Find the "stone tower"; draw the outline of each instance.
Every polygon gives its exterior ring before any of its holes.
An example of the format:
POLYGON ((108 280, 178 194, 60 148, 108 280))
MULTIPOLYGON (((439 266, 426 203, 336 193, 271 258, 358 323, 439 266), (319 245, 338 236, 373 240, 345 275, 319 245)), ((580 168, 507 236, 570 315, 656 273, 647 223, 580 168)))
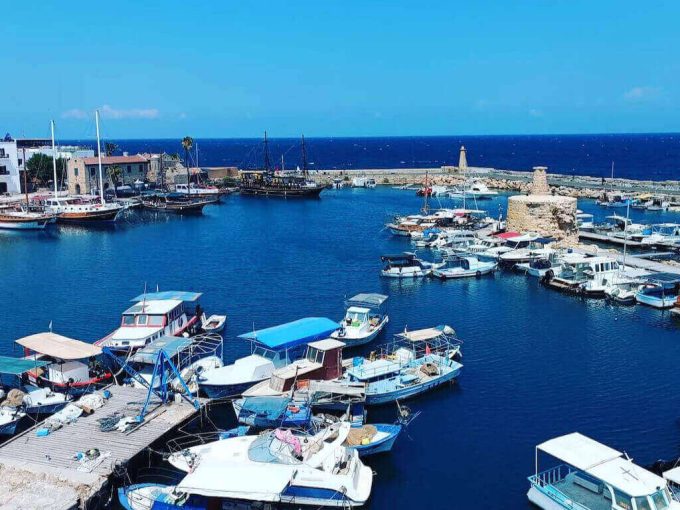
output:
POLYGON ((508 199, 507 230, 525 233, 537 233, 542 236, 554 238, 564 245, 572 246, 578 243, 578 230, 576 220, 577 200, 571 197, 557 196, 551 196, 547 181, 547 167, 534 167, 533 182, 530 195, 515 195, 508 199))

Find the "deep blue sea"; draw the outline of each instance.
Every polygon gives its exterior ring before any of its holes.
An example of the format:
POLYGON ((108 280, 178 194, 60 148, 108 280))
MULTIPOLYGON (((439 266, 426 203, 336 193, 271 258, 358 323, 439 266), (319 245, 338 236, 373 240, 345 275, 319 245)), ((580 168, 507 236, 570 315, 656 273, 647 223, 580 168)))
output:
MULTIPOLYGON (((342 317, 344 297, 363 291, 388 293, 391 320, 383 340, 400 331, 447 323, 454 327, 463 341, 463 371, 459 382, 407 403, 413 409, 422 412, 395 446, 392 454, 368 460, 376 473, 370 509, 379 510, 399 508, 470 509, 528 509, 526 477, 534 471, 534 446, 548 438, 578 430, 627 453, 642 465, 680 455, 680 401, 678 363, 680 356, 680 325, 670 314, 641 306, 626 308, 564 295, 541 287, 535 280, 504 271, 481 279, 442 282, 431 280, 401 282, 379 278, 380 254, 409 249, 408 240, 392 237, 382 226, 391 214, 417 211, 421 202, 412 192, 381 188, 373 190, 325 190, 319 200, 286 200, 228 196, 222 205, 208 206, 201 217, 161 217, 132 211, 118 227, 94 230, 71 227, 35 234, 0 234, 2 354, 19 353, 11 348, 14 338, 46 329, 51 320, 56 332, 90 341, 98 339, 117 326, 120 314, 145 287, 201 291, 205 311, 229 314, 225 338, 227 360, 247 354, 248 346, 236 338, 241 333, 307 316, 342 317)), ((394 420, 397 411, 391 405, 368 413, 374 421, 394 420)), ((651 221, 679 221, 674 213, 634 213, 651 221)), ((579 206, 602 217, 610 213, 584 200, 579 206)), ((507 200, 503 196, 485 205, 494 214, 507 200)))
MULTIPOLYGON (((680 180, 680 134, 608 134, 600 135, 468 136, 343 138, 305 138, 310 169, 416 168, 434 168, 458 163, 460 145, 466 146, 469 166, 516 170, 530 170, 533 166, 542 165, 549 167, 549 171, 557 173, 611 177, 611 163, 615 161, 615 177, 650 180, 680 180)), ((241 168, 261 168, 263 159, 263 145, 261 140, 249 139, 197 139, 199 164, 203 166, 237 166, 241 168)), ((272 164, 281 167, 282 155, 284 168, 294 168, 301 164, 301 145, 298 139, 270 138, 269 143, 272 164)), ((119 151, 184 153, 179 140, 116 140, 119 151)), ((79 141, 87 145, 93 146, 92 141, 79 141)))

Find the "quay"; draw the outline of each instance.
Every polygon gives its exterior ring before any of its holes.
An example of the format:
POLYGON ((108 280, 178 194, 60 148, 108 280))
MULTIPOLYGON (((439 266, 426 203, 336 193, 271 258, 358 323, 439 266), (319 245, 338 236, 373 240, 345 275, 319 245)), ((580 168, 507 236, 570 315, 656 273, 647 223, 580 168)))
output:
POLYGON ((200 412, 206 401, 200 400, 200 410, 185 400, 163 404, 154 394, 150 402, 144 421, 125 432, 117 430, 105 432, 100 429, 99 419, 116 415, 133 417, 138 415, 147 397, 148 389, 123 386, 108 386, 111 396, 101 408, 88 415, 83 414, 73 423, 65 425, 41 438, 36 433, 42 426, 43 422, 39 422, 24 432, 10 439, 0 446, 0 491, 3 501, 2 508, 40 508, 54 510, 70 510, 89 508, 103 508, 105 500, 97 499, 106 496, 110 478, 126 466, 136 456, 171 432, 186 424, 200 412), (87 461, 80 461, 76 457, 79 452, 86 452, 92 449, 99 449, 100 457, 87 461))
POLYGON ((640 247, 643 245, 638 241, 628 240, 627 242, 623 239, 593 232, 583 231, 579 231, 579 239, 584 240, 594 241, 604 243, 613 244, 622 246, 625 244, 629 247, 640 247))
MULTIPOLYGON (((651 254, 643 254, 639 255, 631 254, 626 255, 624 265, 624 254, 617 252, 597 250, 597 247, 581 247, 572 249, 576 252, 592 256, 605 255, 615 258, 619 263, 628 267, 636 268, 645 271, 659 273, 668 273, 680 275, 680 265, 676 265, 664 263, 646 258, 651 254)), ((664 253, 660 253, 657 255, 664 255, 664 253)))

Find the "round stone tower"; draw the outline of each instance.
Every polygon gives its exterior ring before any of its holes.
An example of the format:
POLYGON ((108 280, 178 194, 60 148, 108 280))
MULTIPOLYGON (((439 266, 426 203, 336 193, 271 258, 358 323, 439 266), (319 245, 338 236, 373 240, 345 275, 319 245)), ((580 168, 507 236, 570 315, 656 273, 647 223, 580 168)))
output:
POLYGON ((576 219, 577 203, 576 198, 551 195, 547 180, 547 167, 534 167, 533 181, 530 194, 513 196, 508 199, 507 230, 525 233, 534 232, 546 237, 551 237, 559 241, 564 245, 574 245, 578 243, 578 231, 576 219))

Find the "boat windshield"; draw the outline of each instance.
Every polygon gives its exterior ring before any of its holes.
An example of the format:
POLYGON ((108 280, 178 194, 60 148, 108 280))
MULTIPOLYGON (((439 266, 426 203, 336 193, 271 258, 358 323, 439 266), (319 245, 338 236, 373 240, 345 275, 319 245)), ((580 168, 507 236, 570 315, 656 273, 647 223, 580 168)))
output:
POLYGON ((271 360, 277 359, 277 353, 274 351, 265 348, 259 345, 255 345, 252 354, 271 360))
POLYGON ((273 431, 261 435, 253 441, 248 450, 248 456, 251 461, 255 462, 288 464, 299 464, 301 461, 301 447, 300 440, 291 434, 284 433, 281 431, 273 431), (296 450, 300 459, 295 456, 296 450), (279 437, 275 436, 278 432, 279 437))
POLYGON ((355 326, 355 327, 359 326, 367 320, 367 313, 365 312, 352 311, 348 311, 346 315, 345 321, 348 326, 355 326))
POLYGON ((161 315, 150 315, 148 319, 148 325, 151 326, 162 326, 164 317, 161 315))
POLYGON ((122 326, 134 326, 135 322, 135 316, 133 315, 123 315, 122 322, 122 326))
POLYGON ((310 362, 323 364, 325 352, 313 347, 308 346, 307 352, 305 357, 310 362))

